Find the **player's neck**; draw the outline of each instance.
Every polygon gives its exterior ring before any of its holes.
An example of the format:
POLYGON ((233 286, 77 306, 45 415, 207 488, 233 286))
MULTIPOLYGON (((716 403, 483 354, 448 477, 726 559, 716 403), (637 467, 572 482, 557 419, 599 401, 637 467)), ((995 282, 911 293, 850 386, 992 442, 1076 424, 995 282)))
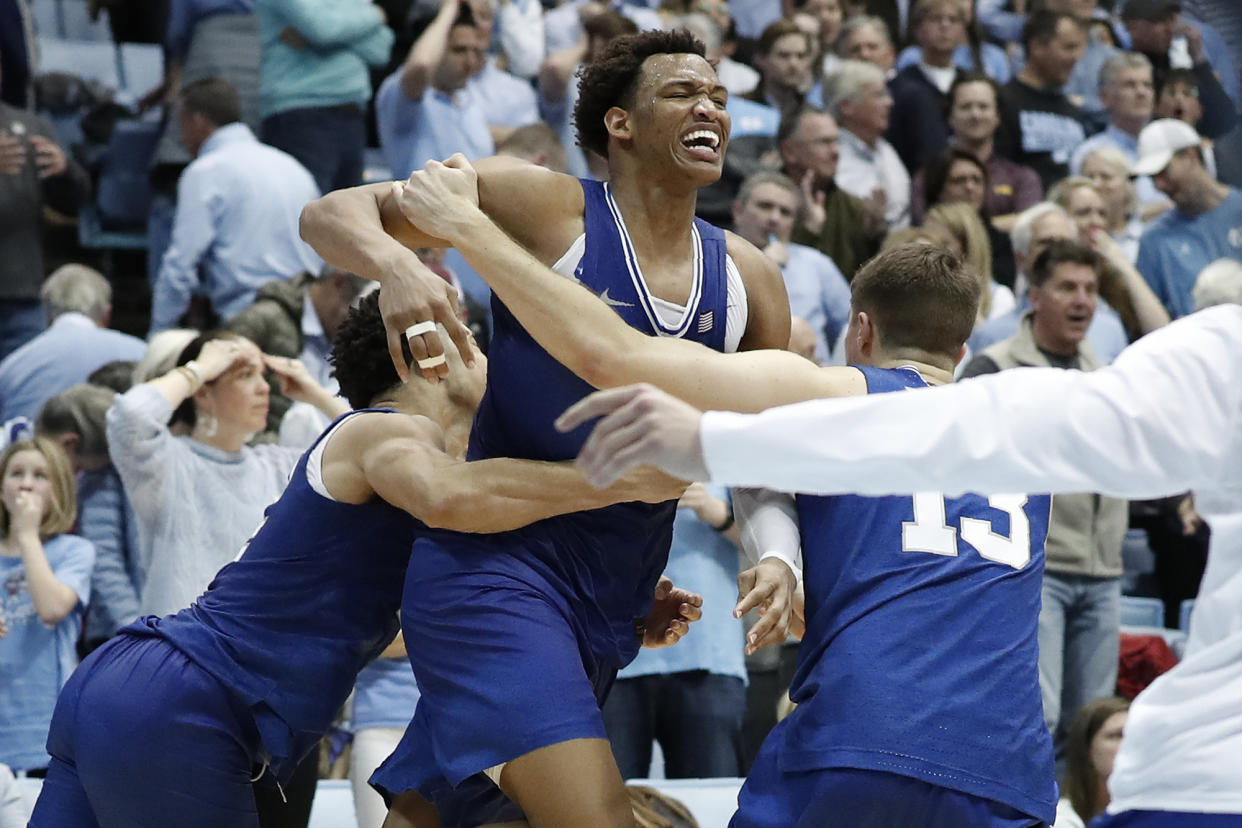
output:
POLYGON ((905 367, 911 367, 918 371, 925 381, 930 385, 939 385, 953 382, 953 366, 919 352, 908 352, 888 355, 876 359, 872 364, 876 367, 889 369, 905 367))
POLYGON ((609 186, 635 245, 660 250, 668 250, 670 244, 680 247, 688 243, 690 226, 694 218, 697 199, 697 189, 689 188, 682 181, 671 187, 667 181, 653 180, 650 176, 626 173, 624 169, 614 170, 609 186))
POLYGON ((373 407, 387 407, 403 413, 422 416, 440 426, 444 435, 446 452, 451 456, 464 457, 469 438, 471 424, 479 402, 476 396, 463 393, 451 388, 452 378, 433 385, 415 379, 385 400, 373 402, 373 407))

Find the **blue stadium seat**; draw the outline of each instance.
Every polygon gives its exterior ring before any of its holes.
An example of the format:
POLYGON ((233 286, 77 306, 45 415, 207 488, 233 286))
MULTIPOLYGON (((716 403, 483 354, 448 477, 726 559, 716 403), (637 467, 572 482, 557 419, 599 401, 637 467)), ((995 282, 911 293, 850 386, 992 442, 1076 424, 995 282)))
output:
POLYGON ((84 247, 110 249, 144 249, 147 245, 146 227, 152 196, 147 169, 160 135, 160 121, 122 120, 116 123, 103 158, 95 202, 79 212, 79 241, 84 247))
POLYGON ((1136 597, 1123 595, 1121 599, 1121 625, 1129 627, 1163 627, 1164 607, 1163 602, 1155 598, 1136 597))
POLYGON ((1195 602, 1194 598, 1181 601, 1179 615, 1179 629, 1184 632, 1189 632, 1191 617, 1195 602))

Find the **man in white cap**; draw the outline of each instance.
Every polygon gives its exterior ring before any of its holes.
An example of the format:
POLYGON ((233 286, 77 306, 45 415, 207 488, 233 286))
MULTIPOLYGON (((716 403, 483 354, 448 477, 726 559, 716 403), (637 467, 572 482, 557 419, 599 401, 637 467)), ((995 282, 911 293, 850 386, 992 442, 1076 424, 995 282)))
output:
POLYGON ((1140 132, 1138 147, 1139 159, 1132 172, 1137 175, 1150 175, 1156 187, 1173 201, 1175 208, 1161 216, 1142 234, 1136 266, 1174 318, 1193 311, 1192 288, 1197 274, 1211 262, 1223 257, 1242 258, 1242 193, 1214 180, 1205 167, 1200 137, 1193 127, 1177 119, 1161 119, 1151 123, 1140 132))

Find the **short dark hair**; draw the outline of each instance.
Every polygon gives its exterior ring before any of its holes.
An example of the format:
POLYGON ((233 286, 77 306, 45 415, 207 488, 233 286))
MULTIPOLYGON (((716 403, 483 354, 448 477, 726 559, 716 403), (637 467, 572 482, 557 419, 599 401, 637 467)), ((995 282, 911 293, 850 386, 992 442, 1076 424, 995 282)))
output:
POLYGON ((963 161, 973 164, 983 174, 985 193, 987 189, 988 175, 985 165, 972 153, 955 147, 949 147, 932 157, 924 167, 923 193, 926 207, 930 207, 938 203, 948 180, 951 169, 956 162, 963 161))
POLYGON ((1049 281, 1059 265, 1067 263, 1089 266, 1094 270, 1098 278, 1102 269, 1102 260, 1099 254, 1086 245, 1074 240, 1054 240, 1036 258, 1031 268, 1030 283, 1032 287, 1041 287, 1049 281))
MULTIPOLYGON (((366 408, 381 394, 401 384, 390 357, 386 330, 379 308, 379 290, 365 295, 348 313, 337 330, 329 360, 333 367, 333 375, 339 384, 341 394, 354 409, 366 408)), ((409 363, 413 358, 403 337, 402 342, 403 358, 409 363)))
POLYGON ((955 252, 936 245, 914 243, 890 248, 869 260, 857 271, 851 282, 851 313, 866 312, 874 319, 882 343, 889 348, 912 348, 957 359, 961 347, 973 329, 978 311, 981 288, 978 277, 955 252))
POLYGON ((579 97, 573 114, 579 146, 607 158, 609 135, 603 119, 607 111, 614 106, 628 107, 633 104, 635 90, 643 63, 651 56, 662 54, 691 54, 706 57, 705 48, 701 41, 685 28, 671 31, 655 30, 615 38, 607 46, 602 54, 583 69, 578 83, 579 97))
POLYGON ((1182 68, 1174 68, 1166 71, 1160 79, 1160 85, 1156 93, 1157 100, 1171 86, 1175 84, 1181 84, 1194 89, 1197 95, 1199 88, 1198 78, 1192 69, 1182 68))
POLYGON ((766 55, 770 53, 779 39, 789 35, 799 35, 807 42, 808 48, 813 49, 815 45, 810 36, 793 21, 786 19, 781 19, 770 24, 762 31, 755 50, 755 55, 766 55))
POLYGON ((791 138, 805 117, 818 114, 829 114, 823 109, 810 104, 803 104, 787 111, 780 120, 776 136, 778 146, 791 138))
POLYGON ((118 393, 126 393, 133 384, 133 375, 137 362, 130 360, 115 360, 105 364, 94 371, 87 377, 87 382, 109 388, 118 393))
POLYGON ((1062 20, 1068 20, 1078 27, 1082 25, 1078 19, 1067 13, 1055 12, 1046 8, 1039 8, 1028 14, 1021 33, 1021 44, 1029 51, 1030 43, 1037 42, 1044 46, 1055 39, 1057 29, 1062 20))
POLYGON ((956 93, 960 87, 966 84, 981 83, 988 85, 994 93, 996 106, 1000 106, 1001 88, 995 79, 981 72, 973 71, 957 71, 946 96, 948 110, 954 105, 956 93))
POLYGON ((180 99, 183 107, 188 111, 201 114, 217 127, 241 121, 241 109, 237 90, 228 80, 221 78, 204 78, 185 85, 180 91, 180 99))

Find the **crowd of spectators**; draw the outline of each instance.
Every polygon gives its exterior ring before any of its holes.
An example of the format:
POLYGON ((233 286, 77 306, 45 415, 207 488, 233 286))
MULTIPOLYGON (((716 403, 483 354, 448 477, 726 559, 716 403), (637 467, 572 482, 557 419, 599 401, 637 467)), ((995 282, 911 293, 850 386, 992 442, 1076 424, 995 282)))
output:
MULTIPOLYGON (((613 38, 644 29, 686 27, 703 41, 728 92, 733 135, 721 181, 703 191, 699 213, 751 242, 781 269, 795 321, 791 348, 822 364, 841 361, 854 271, 886 244, 921 243, 950 246, 971 264, 984 287, 976 326, 958 370, 962 378, 1029 364, 1094 371, 1146 333, 1206 305, 1242 301, 1242 21, 1232 0, 617 0, 163 0, 102 3, 115 35, 163 43, 164 75, 128 116, 160 120, 162 139, 150 157, 150 316, 128 333, 110 329, 114 287, 84 263, 48 270, 47 229, 93 201, 89 162, 40 110, 38 44, 27 1, 0 4, 0 419, 9 448, 0 458, 0 763, 34 776, 46 765, 39 734, 74 660, 144 612, 172 612, 188 604, 245 542, 303 450, 342 406, 326 360, 337 325, 369 283, 324 265, 298 235, 301 207, 331 189, 405 176, 433 158, 506 154, 585 178, 606 173, 600 158, 573 140, 577 70, 613 38)), ((1122 591, 1142 591, 1175 604, 1194 595, 1206 542, 1192 496, 1134 505, 1088 493, 1054 499, 1039 635, 1045 718, 1068 762, 1067 809, 1086 821, 1103 806, 1095 735, 1125 718, 1123 703, 1092 703, 1116 685, 1122 591), (1155 555, 1155 582, 1134 561, 1155 555)), ((679 647, 642 656, 622 674, 604 714, 623 772, 645 777, 658 740, 669 776, 741 775, 775 714, 793 650, 743 658, 743 624, 727 613, 740 543, 728 490, 694 485, 680 504, 669 567, 677 583, 707 596, 704 619, 679 647)), ((353 721, 360 734, 358 780, 395 740, 417 692, 399 651, 362 676, 353 721)), ((484 346, 490 321, 486 285, 453 250, 418 253, 459 292, 463 313, 484 346)), ((360 824, 379 824, 383 809, 358 788, 360 824)))

